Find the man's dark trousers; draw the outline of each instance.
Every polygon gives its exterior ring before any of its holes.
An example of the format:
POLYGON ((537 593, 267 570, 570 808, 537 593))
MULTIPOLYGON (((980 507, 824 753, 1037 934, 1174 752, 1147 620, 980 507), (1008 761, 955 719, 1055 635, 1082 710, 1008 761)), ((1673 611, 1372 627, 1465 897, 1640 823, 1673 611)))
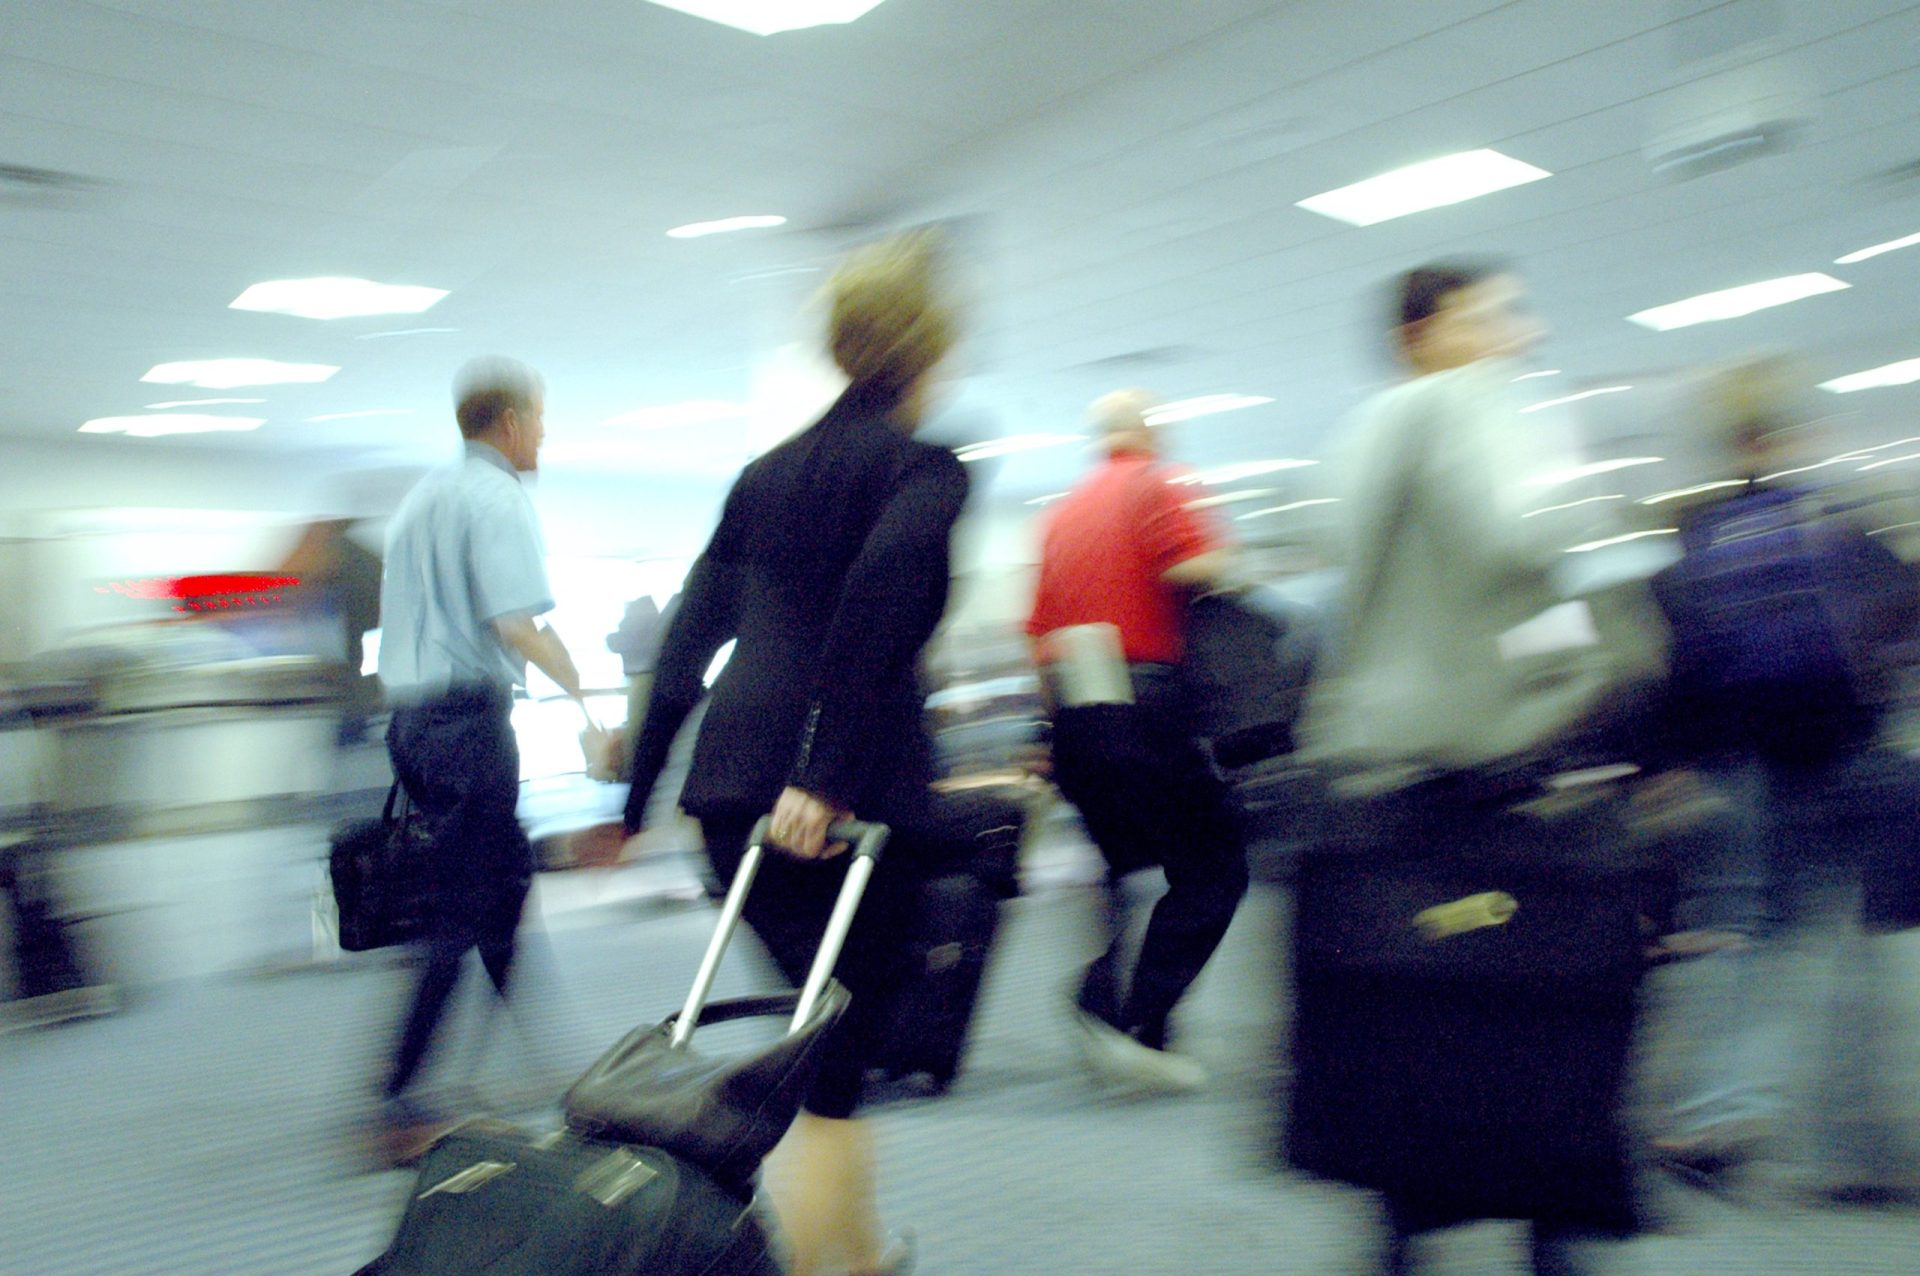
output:
POLYGON ((1110 949, 1089 969, 1079 994, 1080 1007, 1156 1048, 1164 1048, 1168 1015, 1218 946, 1248 886, 1248 873, 1243 842, 1227 787, 1213 775, 1191 733, 1192 716, 1177 671, 1165 666, 1132 665, 1135 704, 1063 707, 1055 712, 1052 744, 1055 778, 1063 795, 1074 804, 1115 878, 1156 864, 1164 869, 1169 889, 1154 908, 1130 982, 1122 979, 1118 966, 1123 945, 1117 912, 1110 918, 1110 949))
POLYGON ((430 834, 432 913, 419 960, 416 987, 385 1090, 390 1099, 404 1093, 429 1050, 469 949, 477 948, 497 995, 506 996, 515 952, 515 938, 534 867, 533 849, 515 815, 519 790, 519 754, 510 719, 511 694, 504 686, 456 686, 438 698, 394 709, 387 737, 394 773, 425 818, 430 834))

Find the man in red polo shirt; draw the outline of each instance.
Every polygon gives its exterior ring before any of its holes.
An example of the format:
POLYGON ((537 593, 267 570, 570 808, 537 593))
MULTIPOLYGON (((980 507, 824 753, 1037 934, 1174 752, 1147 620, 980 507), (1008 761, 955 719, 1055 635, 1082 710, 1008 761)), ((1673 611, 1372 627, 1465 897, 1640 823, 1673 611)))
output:
POLYGON ((1036 600, 1028 625, 1052 708, 1054 775, 1108 863, 1108 950, 1086 970, 1075 1001, 1089 1066, 1107 1078, 1156 1089, 1190 1091, 1207 1079, 1198 1062, 1167 1050, 1168 1016, 1218 945, 1247 887, 1246 859, 1227 790, 1212 774, 1194 740, 1186 690, 1178 675, 1184 645, 1186 604, 1193 590, 1217 582, 1231 565, 1233 553, 1214 519, 1190 506, 1191 489, 1176 482, 1181 473, 1159 460, 1147 418, 1155 401, 1142 391, 1121 391, 1098 400, 1091 411, 1107 456, 1106 462, 1054 508, 1046 526, 1036 600), (1156 864, 1164 869, 1169 889, 1155 907, 1129 981, 1121 970, 1125 914, 1118 878, 1156 864), (1082 642, 1089 626, 1107 626, 1119 649, 1108 677, 1087 676, 1082 642))

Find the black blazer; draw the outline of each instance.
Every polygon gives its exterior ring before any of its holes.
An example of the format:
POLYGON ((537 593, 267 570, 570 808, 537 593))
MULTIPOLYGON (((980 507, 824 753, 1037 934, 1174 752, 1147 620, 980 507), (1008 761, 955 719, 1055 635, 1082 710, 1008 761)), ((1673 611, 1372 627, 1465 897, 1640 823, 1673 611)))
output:
POLYGON ((637 830, 675 735, 704 694, 703 675, 727 640, 738 644, 714 687, 680 804, 697 818, 768 813, 782 789, 793 784, 867 818, 910 824, 922 810, 933 775, 919 656, 943 616, 949 588, 951 533, 969 491, 966 469, 949 449, 915 441, 886 419, 896 396, 870 386, 854 386, 815 425, 746 466, 726 500, 717 530, 691 572, 661 653, 644 723, 633 749, 626 826, 637 830))

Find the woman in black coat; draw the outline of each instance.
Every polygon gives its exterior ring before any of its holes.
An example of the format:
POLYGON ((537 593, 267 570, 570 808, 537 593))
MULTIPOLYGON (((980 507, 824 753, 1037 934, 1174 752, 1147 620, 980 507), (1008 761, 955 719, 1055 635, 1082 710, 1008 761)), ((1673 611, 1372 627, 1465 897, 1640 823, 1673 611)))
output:
POLYGON ((824 838, 830 821, 849 816, 891 824, 896 833, 870 885, 836 973, 853 998, 789 1141, 788 1192, 774 1194, 795 1274, 805 1276, 837 1257, 857 1274, 905 1268, 898 1244, 890 1253, 875 1210, 872 1137, 853 1112, 902 957, 902 908, 916 877, 915 848, 927 823, 932 751, 924 724, 920 658, 947 605, 950 535, 967 496, 968 474, 950 450, 913 440, 929 375, 952 343, 952 317, 936 294, 932 241, 924 233, 882 243, 851 258, 831 284, 830 348, 852 384, 816 424, 746 466, 727 499, 718 527, 687 579, 680 610, 666 638, 643 726, 634 744, 625 832, 636 834, 674 736, 705 692, 702 677, 725 642, 738 644, 713 688, 681 802, 699 820, 715 872, 730 882, 756 819, 772 810, 772 844, 787 853, 765 861, 744 913, 790 981, 800 982, 820 940, 847 858, 824 838))

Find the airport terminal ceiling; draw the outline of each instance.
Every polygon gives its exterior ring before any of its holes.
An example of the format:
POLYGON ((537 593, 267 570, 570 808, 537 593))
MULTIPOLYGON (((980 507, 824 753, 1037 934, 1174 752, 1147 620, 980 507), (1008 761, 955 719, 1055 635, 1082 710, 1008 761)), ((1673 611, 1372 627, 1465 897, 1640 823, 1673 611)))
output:
POLYGON ((1035 436, 1077 433, 1086 400, 1119 384, 1147 384, 1172 400, 1227 394, 1272 400, 1183 422, 1171 432, 1177 455, 1203 468, 1233 465, 1282 504, 1315 498, 1312 467, 1258 473, 1258 463, 1321 457, 1341 414, 1392 373, 1382 351, 1381 285, 1395 271, 1433 256, 1499 254, 1522 267, 1553 334, 1538 353, 1540 399, 1634 385, 1581 407, 1629 453, 1683 424, 1685 370, 1762 347, 1804 353, 1810 397, 1854 446, 1913 434, 1920 384, 1829 397, 1813 384, 1920 356, 1920 245, 1840 265, 1838 258, 1920 232, 1920 6, 1887 2, 1362 0, 1292 3, 1232 0, 886 0, 855 22, 760 37, 639 0, 355 0, 303 6, 184 0, 16 0, 0 8, 0 454, 7 445, 137 446, 76 431, 89 421, 185 411, 260 425, 137 441, 148 449, 214 449, 320 468, 418 465, 450 450, 447 374, 470 353, 511 351, 547 373, 550 472, 713 487, 824 394, 807 303, 837 252, 884 229, 935 220, 950 224, 973 328, 940 430, 953 443, 1016 437, 992 466, 995 494, 1011 508, 1061 489, 1085 463, 1071 440, 1016 451, 1035 436), (1417 161, 1485 147, 1552 177, 1371 226, 1348 225, 1298 202, 1417 161), (338 275, 446 291, 420 313, 325 319, 229 308, 253 283, 338 275), (1657 332, 1626 316, 1717 289, 1818 272, 1849 286, 1737 319, 1657 332), (322 382, 225 388, 141 381, 158 364, 236 356, 339 368, 322 382), (668 229, 739 216, 783 216, 784 225, 680 239, 668 229))

